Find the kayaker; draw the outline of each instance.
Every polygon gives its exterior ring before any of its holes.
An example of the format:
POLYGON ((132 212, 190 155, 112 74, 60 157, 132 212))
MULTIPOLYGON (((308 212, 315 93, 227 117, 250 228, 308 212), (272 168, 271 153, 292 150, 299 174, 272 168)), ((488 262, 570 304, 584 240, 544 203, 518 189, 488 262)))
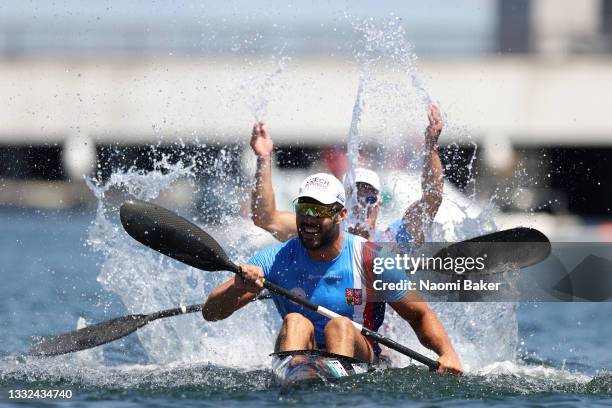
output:
MULTIPOLYGON (((443 128, 440 112, 436 105, 432 105, 428 113, 429 124, 425 132, 425 150, 423 160, 422 183, 422 195, 407 208, 402 218, 394 222, 386 229, 377 229, 376 223, 381 203, 381 183, 379 177, 374 171, 360 167, 355 169, 355 179, 357 191, 357 208, 353 208, 353 214, 358 214, 356 224, 348 226, 348 231, 376 242, 424 242, 424 233, 433 220, 442 201, 443 185, 443 173, 438 151, 438 140, 443 128)), ((255 224, 269 232, 280 241, 285 241, 296 235, 295 213, 276 210, 275 197, 272 183, 271 158, 273 143, 264 123, 258 122, 253 126, 251 146, 257 157, 257 166, 255 176, 255 185, 251 199, 251 208, 252 218, 255 224)), ((352 186, 345 183, 346 195, 352 194, 352 186)))
MULTIPOLYGON (((295 204, 297 236, 283 243, 271 246, 257 253, 241 266, 242 275, 234 277, 212 291, 203 307, 203 316, 207 321, 223 320, 254 299, 263 287, 262 277, 335 312, 343 316, 329 320, 282 297, 273 295, 273 299, 283 321, 276 343, 275 351, 284 351, 321 348, 333 353, 357 358, 367 362, 375 362, 380 351, 380 345, 363 336, 352 324, 351 319, 372 330, 377 330, 383 322, 386 302, 370 302, 371 291, 362 286, 371 272, 371 244, 364 238, 342 231, 340 226, 347 216, 345 205, 345 191, 342 183, 331 174, 319 173, 305 179, 301 185, 295 204)), ((442 325, 435 314, 415 291, 397 290, 383 294, 387 303, 413 328, 421 343, 438 354, 441 373, 462 374, 462 365, 442 325)))

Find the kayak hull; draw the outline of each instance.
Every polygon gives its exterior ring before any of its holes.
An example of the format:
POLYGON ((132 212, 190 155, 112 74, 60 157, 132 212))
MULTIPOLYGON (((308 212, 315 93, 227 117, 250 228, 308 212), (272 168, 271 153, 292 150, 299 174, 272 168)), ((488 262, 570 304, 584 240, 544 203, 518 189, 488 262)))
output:
POLYGON ((272 358, 272 370, 275 383, 282 386, 296 384, 311 381, 325 381, 348 377, 359 374, 363 374, 375 369, 374 365, 360 360, 319 350, 297 350, 293 351, 279 352, 271 354, 272 358))

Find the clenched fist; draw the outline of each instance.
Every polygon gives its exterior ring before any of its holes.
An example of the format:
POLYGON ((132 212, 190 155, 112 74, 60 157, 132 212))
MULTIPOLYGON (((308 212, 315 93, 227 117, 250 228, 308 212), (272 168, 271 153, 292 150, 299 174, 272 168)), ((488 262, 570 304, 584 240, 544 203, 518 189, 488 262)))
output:
POLYGON ((262 268, 256 265, 240 264, 241 274, 236 276, 235 279, 234 284, 237 289, 247 292, 254 293, 259 293, 263 288, 264 274, 262 268))

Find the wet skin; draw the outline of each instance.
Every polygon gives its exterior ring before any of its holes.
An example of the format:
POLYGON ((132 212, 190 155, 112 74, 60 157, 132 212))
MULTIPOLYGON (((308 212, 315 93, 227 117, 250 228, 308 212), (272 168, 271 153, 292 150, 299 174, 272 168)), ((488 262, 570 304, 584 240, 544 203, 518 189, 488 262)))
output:
MULTIPOLYGON (((338 219, 339 213, 337 210, 332 217, 319 218, 319 217, 296 215, 296 222, 298 234, 300 240, 306 249, 311 250, 315 250, 320 248, 324 248, 332 244, 338 236, 339 232, 339 224, 338 219)), ((311 203, 323 205, 316 200, 304 197, 298 200, 299 203, 311 203)), ((340 208, 338 204, 326 205, 331 208, 340 208)))

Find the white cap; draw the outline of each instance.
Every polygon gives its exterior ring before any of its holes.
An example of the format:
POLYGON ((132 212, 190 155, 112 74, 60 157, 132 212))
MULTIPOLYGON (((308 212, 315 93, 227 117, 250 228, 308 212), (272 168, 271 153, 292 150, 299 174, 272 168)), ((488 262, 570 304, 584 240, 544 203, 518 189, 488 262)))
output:
POLYGON ((332 204, 336 202, 340 203, 343 207, 345 204, 345 193, 343 185, 336 177, 331 174, 325 173, 317 173, 306 178, 300 186, 298 193, 298 198, 305 197, 312 198, 324 204, 332 204))
MULTIPOLYGON (((355 183, 365 183, 370 185, 374 188, 379 192, 381 191, 381 184, 380 179, 377 173, 371 170, 364 168, 358 167, 354 169, 355 183)), ((345 176, 344 181, 345 187, 350 187, 346 185, 349 177, 345 176)))

